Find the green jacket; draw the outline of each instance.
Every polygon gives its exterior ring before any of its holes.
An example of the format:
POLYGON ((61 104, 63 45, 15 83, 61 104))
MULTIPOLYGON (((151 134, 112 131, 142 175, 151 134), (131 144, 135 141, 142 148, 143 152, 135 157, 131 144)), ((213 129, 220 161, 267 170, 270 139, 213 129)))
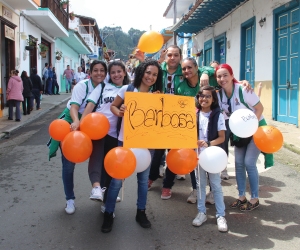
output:
MULTIPOLYGON (((176 89, 179 84, 184 81, 184 77, 183 77, 181 65, 179 63, 179 65, 176 70, 174 74, 174 89, 176 89)), ((165 82, 167 78, 168 72, 167 68, 167 64, 168 63, 164 62, 160 64, 163 72, 163 78, 162 80, 163 84, 163 88, 162 92, 165 93, 166 87, 166 82, 165 82)))

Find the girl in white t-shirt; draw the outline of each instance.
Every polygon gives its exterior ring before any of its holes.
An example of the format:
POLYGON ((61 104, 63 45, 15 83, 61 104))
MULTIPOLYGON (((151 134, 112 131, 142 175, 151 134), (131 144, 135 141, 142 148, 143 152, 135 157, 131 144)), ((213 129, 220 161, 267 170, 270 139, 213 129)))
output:
MULTIPOLYGON (((135 78, 133 83, 130 87, 134 86, 133 92, 156 92, 162 89, 162 71, 157 61, 153 60, 149 60, 141 63, 136 69, 136 73, 135 78)), ((141 173, 137 173, 138 190, 137 209, 136 220, 143 228, 147 228, 151 227, 151 223, 147 218, 145 211, 146 207, 147 196, 148 186, 148 178, 150 169, 149 167, 141 173)), ((112 178, 108 191, 105 205, 106 207, 104 216, 104 220, 102 226, 101 231, 105 233, 110 232, 112 228, 114 218, 113 214, 115 207, 116 199, 120 189, 122 186, 122 180, 118 179, 112 178)), ((124 104, 124 99, 125 93, 129 86, 123 86, 114 100, 111 106, 112 113, 119 117, 123 117, 125 112, 126 108, 124 104)), ((123 120, 122 121, 120 132, 118 139, 119 141, 119 146, 123 146, 123 125, 124 127, 123 120)))
MULTIPOLYGON (((63 119, 70 123, 70 130, 72 131, 79 130, 80 118, 86 106, 88 97, 92 92, 104 79, 107 73, 107 68, 106 63, 102 61, 94 60, 90 67, 91 71, 91 78, 86 80, 81 81, 73 88, 71 99, 68 101, 67 106, 60 115, 58 119, 63 119)), ((62 151, 62 177, 64 188, 65 196, 67 201, 65 209, 66 213, 71 214, 75 213, 75 206, 74 181, 74 177, 75 163, 71 162, 67 159, 66 159, 62 151)), ((49 158, 56 156, 56 152, 60 146, 60 142, 51 139, 48 143, 49 151, 49 158)))
MULTIPOLYGON (((223 114, 221 113, 215 88, 210 86, 205 86, 201 88, 196 97, 198 102, 197 105, 198 110, 197 115, 198 140, 197 143, 200 151, 204 151, 208 146, 218 146, 222 148, 224 147, 225 135, 226 128, 223 114)), ((207 173, 201 166, 196 169, 197 189, 198 193, 197 198, 197 203, 198 213, 192 223, 195 226, 200 226, 207 220, 205 203, 206 197, 206 176, 209 175, 210 184, 215 201, 216 213, 218 229, 221 232, 227 232, 228 230, 227 223, 225 217, 225 207, 223 194, 222 190, 220 173, 207 173), (199 184, 199 176, 200 178, 200 187, 199 184)))
MULTIPOLYGON (((87 101, 88 103, 81 118, 81 122, 85 116, 93 111, 98 112, 106 116, 110 124, 110 127, 107 135, 103 139, 97 140, 92 140, 93 146, 93 150, 89 161, 88 168, 89 177, 93 188, 90 195, 90 200, 102 201, 102 194, 109 185, 111 178, 106 172, 104 166, 104 159, 106 154, 113 148, 118 146, 117 131, 117 122, 118 118, 111 112, 110 107, 122 86, 130 83, 129 79, 126 73, 125 66, 121 61, 113 61, 108 66, 108 76, 106 84, 99 84, 90 95, 87 101), (103 185, 101 189, 100 183, 103 185)), ((100 208, 104 212, 105 208, 104 205, 100 208)), ((107 191, 104 196, 104 203, 105 203, 107 191)), ((120 201, 119 196, 116 200, 120 201)))
MULTIPOLYGON (((235 145, 234 152, 236 177, 238 189, 238 198, 229 206, 232 208, 237 208, 241 211, 251 211, 259 206, 259 176, 256 164, 260 151, 255 144, 252 137, 248 144, 242 145, 235 145), (251 198, 248 202, 246 198, 246 171, 248 176, 251 193, 251 198)), ((224 114, 229 117, 235 110, 242 109, 250 109, 255 113, 260 125, 266 124, 262 115, 263 111, 263 106, 258 96, 253 92, 248 92, 243 89, 241 95, 239 92, 239 86, 236 79, 234 78, 232 68, 227 64, 221 64, 216 69, 216 73, 215 73, 218 83, 222 88, 218 94, 222 96, 220 106, 224 114)))

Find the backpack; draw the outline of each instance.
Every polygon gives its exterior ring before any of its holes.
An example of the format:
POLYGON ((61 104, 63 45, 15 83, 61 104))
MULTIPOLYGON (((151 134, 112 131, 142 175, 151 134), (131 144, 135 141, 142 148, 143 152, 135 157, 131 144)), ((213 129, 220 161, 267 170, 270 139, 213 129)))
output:
MULTIPOLYGON (((117 126, 117 138, 119 135, 120 131, 123 117, 118 117, 117 126)), ((129 84, 127 89, 126 92, 133 92, 135 87, 134 86, 133 84, 129 84)), ((124 103, 124 99, 123 101, 120 106, 124 103)))

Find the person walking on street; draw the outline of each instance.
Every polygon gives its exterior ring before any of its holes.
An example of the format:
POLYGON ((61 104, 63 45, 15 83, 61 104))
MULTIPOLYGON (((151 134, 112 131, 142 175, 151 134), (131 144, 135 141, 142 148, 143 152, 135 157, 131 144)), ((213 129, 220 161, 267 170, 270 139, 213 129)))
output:
POLYGON ((30 77, 33 86, 32 89, 32 97, 31 106, 30 110, 33 110, 33 103, 35 99, 36 105, 36 110, 40 110, 40 99, 41 95, 43 92, 43 88, 42 81, 40 77, 37 73, 37 69, 35 68, 34 68, 30 77))
POLYGON ((19 71, 17 70, 12 70, 11 72, 11 76, 8 83, 6 95, 6 98, 9 104, 9 115, 8 120, 13 120, 13 108, 15 105, 16 109, 16 117, 15 121, 20 122, 21 120, 20 104, 24 99, 22 94, 23 90, 23 85, 22 80, 18 75, 19 71))
POLYGON ((53 74, 52 89, 52 93, 55 95, 60 95, 59 92, 59 86, 57 80, 57 75, 55 69, 55 68, 54 66, 52 70, 53 74))
POLYGON ((21 77, 23 84, 23 96, 24 100, 22 103, 23 111, 23 115, 29 115, 30 113, 31 104, 32 90, 32 83, 29 77, 28 76, 26 71, 23 71, 21 75, 21 77))
POLYGON ((53 77, 52 64, 50 64, 48 68, 48 78, 46 82, 46 95, 49 94, 47 95, 52 95, 53 93, 52 91, 53 77))
POLYGON ((75 81, 75 85, 82 80, 86 79, 86 75, 83 71, 82 73, 82 68, 80 67, 78 67, 78 71, 75 73, 74 77, 75 81))
POLYGON ((67 70, 66 68, 63 74, 63 79, 66 79, 65 83, 66 89, 66 93, 70 92, 71 94, 71 87, 72 81, 74 77, 74 73, 73 72, 70 68, 70 65, 67 65, 67 70))
POLYGON ((45 94, 46 92, 46 85, 48 77, 48 63, 45 63, 45 66, 42 71, 42 83, 43 93, 41 94, 45 94))

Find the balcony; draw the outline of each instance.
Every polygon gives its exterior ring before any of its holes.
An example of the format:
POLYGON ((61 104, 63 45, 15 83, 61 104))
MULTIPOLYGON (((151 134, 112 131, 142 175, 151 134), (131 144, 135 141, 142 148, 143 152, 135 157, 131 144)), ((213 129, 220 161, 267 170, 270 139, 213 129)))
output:
POLYGON ((72 48, 79 54, 90 54, 92 51, 90 47, 85 41, 82 37, 78 32, 73 30, 69 30, 69 36, 67 37, 62 37, 61 40, 62 40, 72 48))
POLYGON ((15 9, 21 10, 26 9, 37 9, 40 5, 41 0, 5 0, 4 2, 8 5, 15 9))
POLYGON ((37 10, 25 10, 23 13, 31 19, 48 34, 53 37, 68 37, 68 24, 69 20, 68 13, 68 9, 66 10, 63 9, 60 4, 60 0, 41 0, 41 7, 37 10))

